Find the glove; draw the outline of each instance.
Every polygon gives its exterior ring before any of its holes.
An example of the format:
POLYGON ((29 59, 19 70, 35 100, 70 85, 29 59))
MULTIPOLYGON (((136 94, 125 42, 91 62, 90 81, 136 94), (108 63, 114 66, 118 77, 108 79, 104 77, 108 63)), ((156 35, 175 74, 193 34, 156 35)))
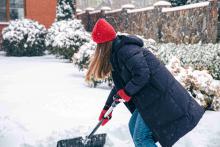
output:
MULTIPOLYGON (((101 112, 99 117, 99 121, 103 119, 106 112, 108 111, 109 107, 110 106, 105 106, 103 110, 101 112)), ((103 120, 102 125, 103 127, 112 117, 112 112, 111 112, 108 117, 103 120)))
POLYGON ((113 98, 115 101, 120 101, 120 99, 122 99, 126 102, 130 101, 131 97, 125 93, 127 92, 124 91, 124 89, 120 89, 117 93, 113 98))

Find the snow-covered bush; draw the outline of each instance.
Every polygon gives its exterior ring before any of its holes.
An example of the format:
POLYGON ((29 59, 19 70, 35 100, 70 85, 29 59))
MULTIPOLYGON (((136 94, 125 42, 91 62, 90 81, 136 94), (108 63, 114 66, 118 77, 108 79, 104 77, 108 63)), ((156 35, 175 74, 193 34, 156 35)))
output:
POLYGON ((73 0, 59 0, 57 1, 56 14, 56 20, 58 21, 65 20, 69 20, 73 18, 73 10, 74 12, 73 8, 74 10, 73 5, 73 0))
POLYGON ((7 55, 12 56, 34 56, 43 55, 45 48, 45 44, 46 28, 42 25, 35 21, 27 19, 19 19, 21 20, 10 21, 9 25, 5 28, 4 28, 2 32, 3 40, 2 44, 3 50, 5 50, 7 55))
POLYGON ((198 70, 193 70, 193 68, 189 67, 190 66, 183 68, 179 59, 175 57, 172 57, 166 67, 168 68, 168 69, 174 76, 189 92, 197 101, 198 103, 206 108, 216 110, 220 110, 220 81, 214 80, 210 74, 205 70, 200 71, 198 70))
POLYGON ((56 22, 55 21, 49 29, 46 37, 46 45, 48 48, 49 52, 56 55, 66 59, 71 59, 74 53, 78 52, 79 48, 85 43, 90 41, 90 34, 86 32, 80 20, 74 19, 74 20, 65 21, 65 20, 56 22))
POLYGON ((152 49, 152 50, 157 57, 165 64, 167 64, 170 58, 170 57, 175 55, 181 62, 181 64, 185 66, 188 65, 192 66, 194 69, 201 70, 208 70, 209 72, 213 77, 215 79, 219 80, 220 78, 220 44, 200 44, 202 43, 194 44, 185 45, 187 44, 181 44, 177 45, 173 43, 163 44, 156 43, 145 39, 144 41, 145 43, 145 47, 152 49))
POLYGON ((91 39, 90 42, 86 43, 80 47, 78 52, 73 55, 72 60, 75 65, 80 69, 78 70, 82 70, 82 71, 86 69, 88 69, 89 64, 91 56, 92 56, 94 52, 96 47, 96 43, 94 43, 91 39))
POLYGON ((172 5, 173 7, 178 6, 185 5, 187 2, 187 0, 169 0, 169 1, 172 5))
POLYGON ((207 1, 208 0, 187 0, 187 4, 191 4, 196 3, 207 1))
MULTIPOLYGON (((73 55, 72 60, 75 65, 79 68, 79 70, 86 72, 88 68, 90 61, 90 60, 92 57, 95 51, 96 45, 96 43, 91 40, 89 41, 91 42, 86 43, 80 47, 78 52, 73 55)), ((92 87, 96 87, 101 84, 103 83, 107 83, 110 86, 112 86, 112 81, 111 77, 109 77, 103 80, 94 80, 94 79, 88 84, 92 87)))

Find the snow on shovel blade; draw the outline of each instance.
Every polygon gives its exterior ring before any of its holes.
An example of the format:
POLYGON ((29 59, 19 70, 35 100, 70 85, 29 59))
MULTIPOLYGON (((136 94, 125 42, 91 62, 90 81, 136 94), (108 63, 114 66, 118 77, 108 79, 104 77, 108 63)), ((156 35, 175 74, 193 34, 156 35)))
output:
POLYGON ((94 135, 94 134, 101 125, 106 118, 108 118, 109 115, 113 110, 120 102, 119 103, 115 101, 111 104, 111 106, 105 114, 104 116, 98 123, 89 135, 84 138, 80 137, 71 139, 62 140, 58 141, 57 146, 58 147, 103 147, 105 143, 106 139, 106 134, 100 134, 94 135))
POLYGON ((85 142, 87 143, 85 143, 83 138, 81 137, 71 139, 61 140, 57 142, 57 147, 104 147, 105 141, 106 143, 106 134, 96 134, 98 135, 93 135, 85 142))

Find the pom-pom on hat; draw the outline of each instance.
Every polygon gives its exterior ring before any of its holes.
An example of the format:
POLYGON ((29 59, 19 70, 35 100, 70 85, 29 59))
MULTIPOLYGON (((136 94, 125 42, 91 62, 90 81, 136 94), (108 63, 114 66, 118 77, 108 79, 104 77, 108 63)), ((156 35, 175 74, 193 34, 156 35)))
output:
POLYGON ((116 38, 116 33, 114 29, 111 24, 106 21, 106 20, 102 18, 103 19, 99 19, 96 23, 93 29, 92 34, 92 38, 94 42, 99 43, 103 43, 109 41, 110 41, 116 38))

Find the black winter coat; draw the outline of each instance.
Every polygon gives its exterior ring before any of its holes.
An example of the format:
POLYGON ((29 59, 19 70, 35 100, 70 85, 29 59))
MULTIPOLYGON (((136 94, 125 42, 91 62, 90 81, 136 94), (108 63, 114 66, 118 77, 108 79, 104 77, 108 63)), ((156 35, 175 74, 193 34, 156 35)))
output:
POLYGON ((132 113, 137 108, 145 122, 150 128, 155 139, 164 147, 170 147, 183 136, 195 127, 203 115, 205 111, 189 94, 171 74, 161 62, 147 49, 143 47, 143 41, 135 36, 129 36, 119 35, 113 42, 111 58, 110 58, 113 69, 112 71, 112 75, 115 86, 111 92, 106 103, 107 105, 111 105, 112 101, 112 97, 119 89, 123 88, 127 94, 131 96, 131 101, 125 104, 132 113))

